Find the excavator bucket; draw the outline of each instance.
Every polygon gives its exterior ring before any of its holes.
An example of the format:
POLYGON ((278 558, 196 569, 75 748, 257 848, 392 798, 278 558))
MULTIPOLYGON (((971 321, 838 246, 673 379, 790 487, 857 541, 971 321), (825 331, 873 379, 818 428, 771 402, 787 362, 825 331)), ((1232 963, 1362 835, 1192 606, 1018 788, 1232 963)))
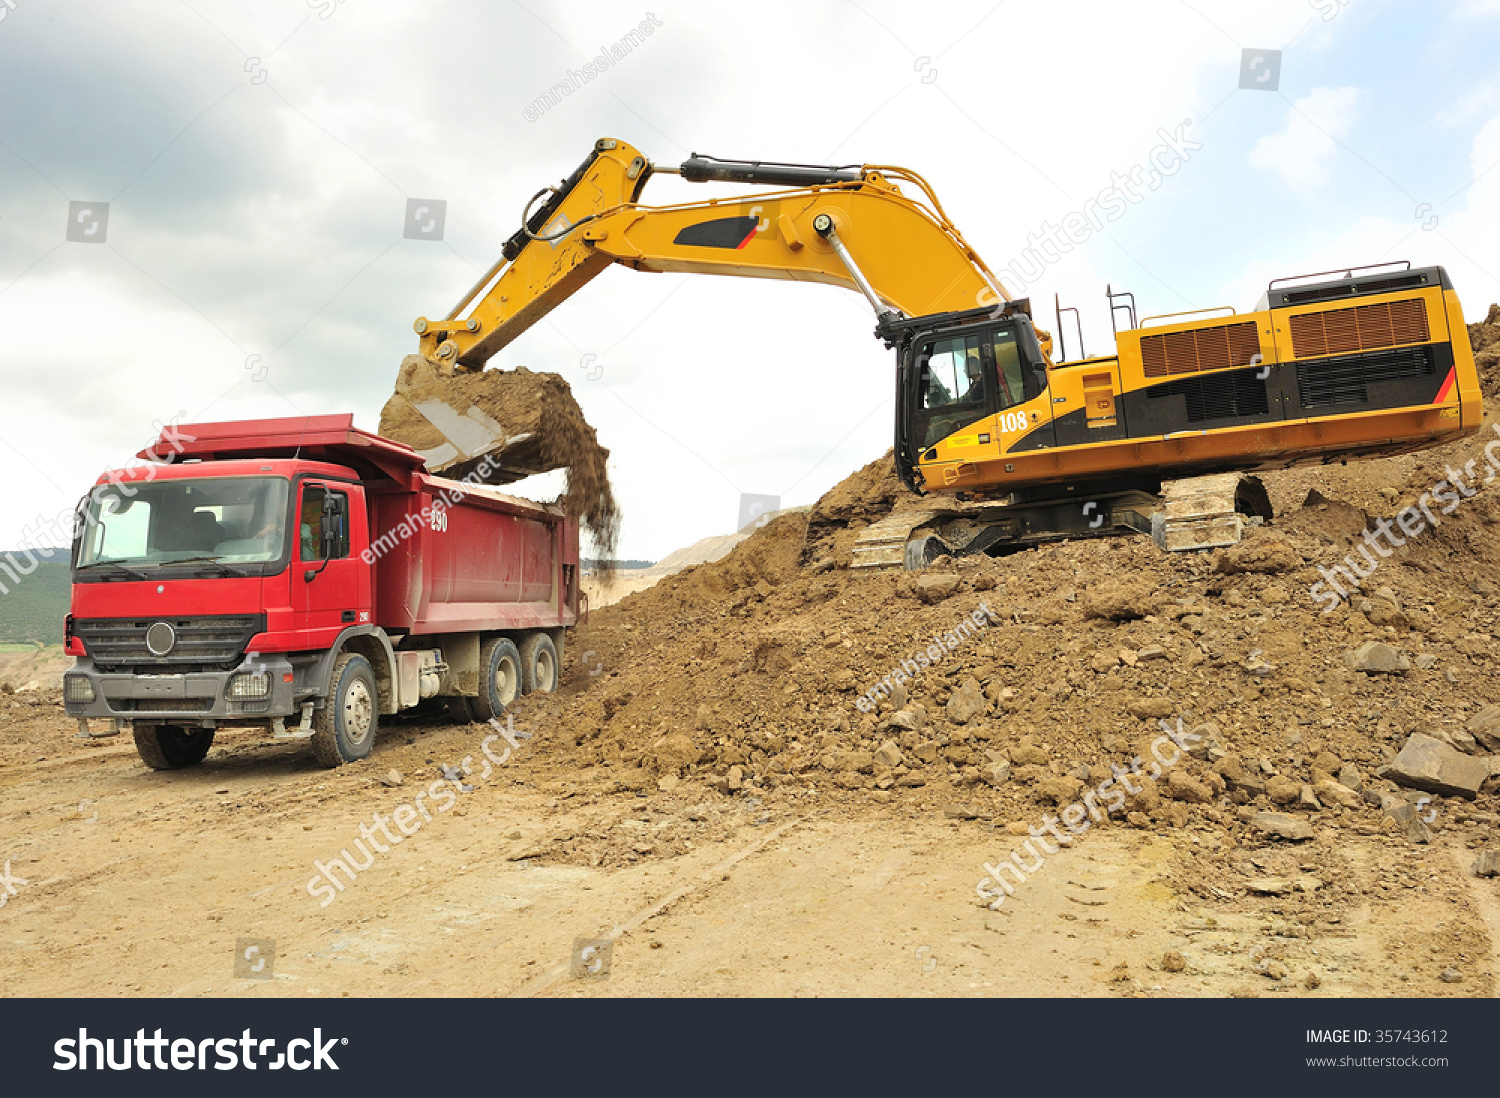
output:
POLYGON ((455 479, 470 477, 481 484, 502 485, 556 469, 567 470, 566 508, 582 521, 594 539, 597 554, 607 559, 612 555, 619 520, 607 473, 608 451, 599 445, 594 429, 587 424, 567 382, 557 374, 531 372, 522 366, 512 371, 459 372, 415 354, 403 359, 394 393, 381 412, 380 435, 408 445, 423 456, 430 471, 455 479))

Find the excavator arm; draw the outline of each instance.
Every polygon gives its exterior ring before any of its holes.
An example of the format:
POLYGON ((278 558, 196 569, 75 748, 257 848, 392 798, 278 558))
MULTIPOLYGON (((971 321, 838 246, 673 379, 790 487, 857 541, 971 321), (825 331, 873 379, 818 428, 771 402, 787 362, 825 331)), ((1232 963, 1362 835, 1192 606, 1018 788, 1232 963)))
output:
POLYGON ((882 320, 962 311, 1009 302, 1010 296, 948 218, 926 181, 906 169, 876 166, 845 168, 715 160, 695 155, 678 167, 655 166, 625 142, 602 138, 580 168, 558 186, 538 192, 519 232, 507 242, 501 258, 444 319, 417 319, 422 356, 456 373, 482 370, 489 359, 612 263, 643 271, 729 275, 826 283, 862 292, 882 320), (775 187, 762 193, 667 206, 644 206, 637 201, 649 177, 670 172, 693 182, 724 182, 775 187))

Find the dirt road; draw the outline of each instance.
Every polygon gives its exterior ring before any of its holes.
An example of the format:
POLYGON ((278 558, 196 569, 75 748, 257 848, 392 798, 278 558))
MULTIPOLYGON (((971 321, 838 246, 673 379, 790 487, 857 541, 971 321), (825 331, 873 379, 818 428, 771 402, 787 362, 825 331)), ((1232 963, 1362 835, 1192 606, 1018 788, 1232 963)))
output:
POLYGON ((597 794, 560 779, 534 747, 559 731, 531 722, 526 701, 517 708, 518 749, 445 812, 435 811, 340 890, 311 896, 308 881, 361 837, 360 824, 391 816, 466 755, 477 758, 489 727, 416 720, 392 724, 371 760, 333 772, 318 769, 302 748, 228 734, 201 767, 170 774, 146 770, 127 741, 76 741, 54 699, 0 701, 0 861, 10 863, 0 921, 0 978, 10 996, 669 995, 1005 996, 1493 995, 1499 932, 1487 883, 1464 874, 1486 825, 1449 824, 1427 848, 1398 836, 1326 832, 1298 847, 1270 842, 1233 851, 1266 875, 1297 880, 1291 894, 1259 896, 1240 887, 1212 904, 1180 887, 1197 846, 1224 842, 1212 829, 1099 830, 1053 855, 995 912, 975 893, 986 863, 1007 855, 1018 840, 997 820, 951 818, 937 806, 876 804, 841 790, 722 794, 689 780, 669 792, 597 794), (615 936, 608 977, 573 979, 568 968, 574 940, 615 936), (242 937, 274 941, 271 981, 234 977, 235 946, 242 937), (394 768, 405 778, 400 787, 379 780, 394 768))

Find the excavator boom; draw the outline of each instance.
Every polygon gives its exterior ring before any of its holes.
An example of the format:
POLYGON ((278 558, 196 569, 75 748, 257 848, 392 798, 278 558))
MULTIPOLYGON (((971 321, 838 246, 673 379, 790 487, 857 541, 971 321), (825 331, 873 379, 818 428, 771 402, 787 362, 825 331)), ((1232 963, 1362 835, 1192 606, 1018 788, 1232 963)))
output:
POLYGON ((945 214, 923 179, 904 169, 866 166, 855 169, 716 160, 696 155, 676 168, 653 167, 633 146, 605 138, 571 177, 533 197, 549 196, 505 247, 502 259, 445 318, 417 320, 423 357, 462 370, 482 370, 489 359, 612 263, 643 271, 728 275, 826 283, 876 296, 876 309, 913 316, 995 305, 1009 296, 945 214), (693 181, 777 186, 762 193, 658 207, 640 205, 637 200, 649 176, 669 172, 693 181), (902 191, 903 181, 922 196, 915 199, 902 191), (844 245, 845 236, 862 243, 844 245))

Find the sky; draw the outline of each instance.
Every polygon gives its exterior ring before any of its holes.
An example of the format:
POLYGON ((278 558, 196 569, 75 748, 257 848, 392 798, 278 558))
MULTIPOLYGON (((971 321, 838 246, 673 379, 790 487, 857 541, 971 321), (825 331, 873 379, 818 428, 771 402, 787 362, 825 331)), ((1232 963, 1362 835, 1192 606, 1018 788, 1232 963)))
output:
MULTIPOLYGON (((1500 0, 1406 3, 1384 0, 901 3, 894 0, 772 0, 752 6, 519 0, 0 0, 0 453, 10 465, 0 516, 0 547, 18 544, 156 436, 156 424, 346 412, 373 431, 421 315, 442 316, 497 257, 533 193, 573 171, 599 136, 626 140, 666 166, 697 153, 744 159, 903 165, 925 175, 965 236, 1008 285, 1050 319, 1054 294, 1081 311, 1086 351, 1113 350, 1105 286, 1132 291, 1142 316, 1224 305, 1250 310, 1271 278, 1398 259, 1447 267, 1472 322, 1500 295, 1500 0), (1174 165, 1087 239, 1040 261, 1028 241, 1151 163, 1174 165), (550 88, 648 18, 655 32, 625 58, 546 110, 533 105, 550 88), (445 203, 442 240, 405 238, 408 199, 445 203)), ((562 374, 607 448, 624 518, 618 556, 647 559, 736 527, 745 493, 806 505, 892 444, 894 367, 862 298, 840 287, 608 269, 490 362, 562 374)), ((707 199, 712 189, 660 175, 643 192, 646 205, 707 199)), ((535 499, 557 494, 557 474, 515 486, 535 499)))

